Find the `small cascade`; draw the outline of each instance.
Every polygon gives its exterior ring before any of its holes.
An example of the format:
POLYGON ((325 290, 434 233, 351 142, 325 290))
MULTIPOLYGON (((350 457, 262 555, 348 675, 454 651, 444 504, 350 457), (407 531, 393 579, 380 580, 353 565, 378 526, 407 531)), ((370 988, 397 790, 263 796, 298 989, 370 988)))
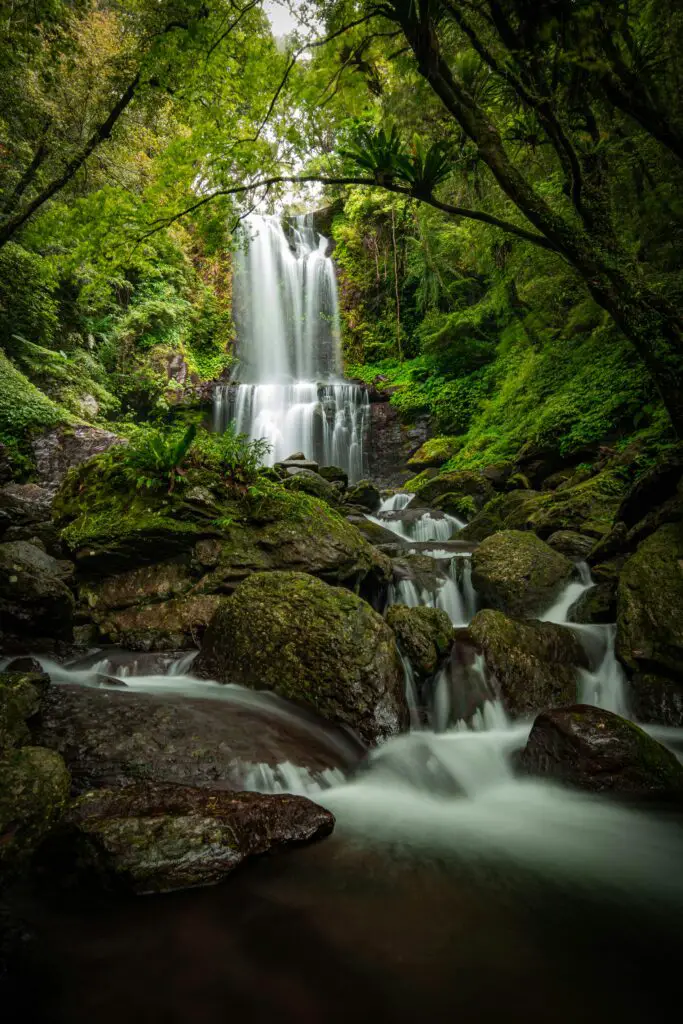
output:
POLYGON ((233 421, 237 431, 252 439, 265 438, 272 445, 267 460, 271 465, 299 450, 320 464, 339 465, 355 483, 364 473, 364 444, 369 425, 369 402, 366 389, 342 380, 338 298, 334 265, 327 253, 328 241, 315 232, 311 216, 296 217, 285 226, 279 217, 251 214, 244 222, 244 243, 235 260, 235 320, 237 325, 240 384, 217 386, 214 393, 213 428, 220 433, 233 421))

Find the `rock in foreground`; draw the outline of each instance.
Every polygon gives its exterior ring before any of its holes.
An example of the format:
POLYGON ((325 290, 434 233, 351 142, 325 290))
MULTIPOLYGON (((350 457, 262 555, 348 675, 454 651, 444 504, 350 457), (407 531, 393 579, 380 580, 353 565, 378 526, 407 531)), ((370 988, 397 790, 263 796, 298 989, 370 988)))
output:
POLYGON ((633 723, 611 712, 587 705, 575 705, 544 712, 536 719, 520 761, 525 772, 549 778, 593 792, 618 792, 637 796, 658 795, 662 796, 677 795, 683 799, 683 767, 672 753, 633 723))
POLYGON ((333 814, 301 796, 248 793, 214 792, 188 787, 156 785, 134 785, 122 789, 93 791, 80 798, 66 816, 50 857, 55 867, 63 856, 67 870, 92 871, 105 883, 121 885, 139 894, 164 892, 218 883, 250 856, 262 854, 274 848, 309 842, 330 835, 334 826, 333 814))
POLYGON ((395 634, 401 649, 418 675, 422 677, 432 675, 449 652, 453 642, 453 628, 447 613, 441 609, 424 606, 413 607, 397 604, 391 606, 387 613, 387 622, 395 634))
POLYGON ((307 574, 288 572, 256 573, 246 580, 216 614, 207 631, 193 671, 201 677, 239 684, 254 689, 268 689, 290 700, 307 705, 329 721, 352 728, 366 743, 372 744, 397 733, 409 722, 404 691, 403 674, 392 630, 366 602, 344 589, 332 587, 307 574))

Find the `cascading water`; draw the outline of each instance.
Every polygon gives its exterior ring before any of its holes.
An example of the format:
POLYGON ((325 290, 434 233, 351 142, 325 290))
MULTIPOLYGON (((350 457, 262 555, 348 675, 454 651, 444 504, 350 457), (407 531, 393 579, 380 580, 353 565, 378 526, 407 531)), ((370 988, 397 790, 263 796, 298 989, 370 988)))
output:
POLYGON ((217 386, 214 396, 214 429, 221 432, 233 420, 239 433, 270 441, 270 465, 298 451, 321 464, 341 466, 353 483, 364 474, 364 439, 369 423, 369 403, 366 389, 342 380, 338 298, 334 265, 327 253, 328 241, 315 233, 311 216, 295 218, 286 230, 279 217, 252 214, 245 220, 244 243, 235 260, 235 318, 237 326, 240 384, 217 386))

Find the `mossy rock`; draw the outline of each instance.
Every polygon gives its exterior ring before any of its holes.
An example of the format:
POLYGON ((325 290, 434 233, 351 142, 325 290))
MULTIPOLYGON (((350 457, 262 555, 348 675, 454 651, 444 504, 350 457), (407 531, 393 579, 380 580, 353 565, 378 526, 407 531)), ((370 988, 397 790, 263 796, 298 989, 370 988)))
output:
POLYGON ((0 867, 9 871, 21 867, 32 854, 64 811, 69 797, 71 782, 70 775, 61 756, 55 752, 41 747, 27 746, 8 751, 0 761, 0 867))
POLYGON ((625 563, 619 576, 617 627, 617 654, 631 671, 650 672, 664 676, 683 677, 683 523, 665 525, 648 537, 625 563))
POLYGON ((61 563, 47 555, 38 548, 24 541, 0 544, 0 618, 2 631, 11 636, 29 636, 33 639, 44 638, 67 640, 71 639, 75 600, 73 595, 63 580, 64 572, 61 563))
POLYGON ((433 506, 438 509, 467 522, 473 519, 479 509, 475 498, 470 495, 466 495, 449 493, 440 496, 434 500, 433 506))
POLYGON ((571 530, 599 539, 610 531, 627 486, 623 476, 610 470, 606 470, 578 485, 531 498, 518 506, 505 523, 508 528, 532 530, 545 539, 560 530, 571 530))
POLYGON ((528 477, 523 474, 518 472, 511 475, 506 482, 506 489, 510 491, 518 490, 519 491, 527 491, 532 489, 528 477))
POLYGON ((348 486, 348 474, 342 468, 335 466, 320 466, 318 472, 321 477, 328 482, 337 484, 342 492, 346 490, 348 486))
POLYGON ((410 662, 416 674, 422 677, 430 676, 435 672, 441 662, 450 651, 453 643, 453 628, 447 613, 440 609, 423 606, 413 607, 398 604, 390 606, 386 614, 386 621, 395 634, 400 648, 410 662))
POLYGON ((616 618, 616 589, 614 585, 607 583, 599 583, 589 588, 572 604, 567 613, 568 622, 590 624, 600 624, 613 623, 616 618))
POLYGON ((50 681, 47 675, 28 672, 5 671, 0 674, 0 753, 14 747, 18 747, 30 743, 31 733, 28 721, 39 713, 41 692, 50 681))
POLYGON ((507 711, 514 716, 525 716, 545 708, 567 705, 576 699, 577 667, 587 667, 586 655, 574 631, 564 626, 543 622, 514 620, 497 611, 487 609, 477 613, 467 628, 467 635, 483 653, 487 672, 497 688, 507 711))
POLYGON ((106 611, 93 617, 98 626, 100 639, 135 651, 169 651, 189 648, 198 646, 204 633, 216 612, 228 598, 217 594, 193 594, 169 600, 144 605, 106 611))
POLYGON ((541 614, 549 608, 561 589, 571 578, 575 571, 573 563, 563 555, 555 551, 533 534, 521 531, 507 530, 493 535, 482 541, 472 554, 472 582, 484 605, 518 616, 533 616, 541 614))
POLYGON ((508 493, 498 495, 491 500, 472 518, 458 535, 460 539, 479 541, 506 528, 508 519, 515 509, 531 498, 537 496, 537 492, 528 490, 514 490, 508 493))
POLYGON ((559 530, 549 536, 547 542, 553 549, 575 560, 584 560, 592 549, 594 545, 594 539, 578 532, 569 530, 559 530))
POLYGON ((238 684, 255 689, 269 689, 286 698, 307 705, 328 720, 352 728, 366 743, 375 743, 399 732, 408 722, 402 670, 392 630, 368 604, 350 592, 330 586, 307 574, 291 572, 272 572, 251 575, 217 613, 207 631, 193 671, 201 677, 238 684))
POLYGON ((376 485, 370 481, 366 480, 362 480, 349 488, 345 496, 345 502, 349 505, 359 506, 373 512, 379 508, 381 501, 380 492, 376 485))
POLYGON ((629 686, 629 706, 634 718, 642 722, 659 724, 678 728, 683 727, 683 678, 660 675, 650 672, 637 672, 632 676, 629 686))
POLYGON ((520 764, 525 772, 593 792, 616 792, 640 797, 655 796, 683 798, 683 767, 674 754, 633 723, 611 712, 586 705, 576 705, 544 712, 535 721, 526 746, 520 757, 520 764))
POLYGON ((421 470, 429 468, 437 468, 445 464, 455 455, 462 445, 461 438, 452 436, 441 436, 428 439, 408 461, 407 465, 414 470, 421 470))
POLYGON ((339 504, 340 495, 339 490, 330 482, 324 479, 319 473, 308 470, 300 470, 294 475, 288 476, 283 483, 284 488, 293 491, 299 491, 314 496, 333 505, 339 504))
POLYGON ((492 484, 482 473, 465 470, 442 473, 431 479, 427 479, 416 486, 412 487, 420 500, 426 503, 433 503, 437 498, 447 494, 456 495, 461 497, 468 496, 473 499, 478 509, 482 508, 495 494, 492 484))

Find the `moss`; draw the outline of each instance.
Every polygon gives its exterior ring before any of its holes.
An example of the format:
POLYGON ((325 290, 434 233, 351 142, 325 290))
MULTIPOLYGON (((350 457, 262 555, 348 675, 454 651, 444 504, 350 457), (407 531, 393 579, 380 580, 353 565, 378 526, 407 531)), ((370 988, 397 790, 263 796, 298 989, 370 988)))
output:
POLYGON ((32 853, 65 809, 70 791, 70 775, 62 759, 56 752, 38 747, 25 747, 8 752, 0 762, 0 865, 11 870, 20 866, 32 853))
POLYGON ((573 530, 597 538, 606 535, 613 524, 622 499, 628 488, 628 482, 619 471, 606 470, 593 477, 572 487, 533 497, 518 506, 508 517, 505 525, 510 528, 531 529, 544 539, 559 530, 573 530))
POLYGON ((479 509, 494 496, 494 491, 490 482, 483 474, 465 471, 447 472, 419 481, 411 481, 412 487, 419 499, 428 503, 434 501, 443 495, 448 494, 471 497, 479 509))
POLYGON ((47 676, 10 672, 0 673, 0 753, 11 747, 22 746, 30 741, 30 732, 27 721, 38 713, 40 702, 40 689, 48 678, 47 676))
POLYGON ((413 469, 420 470, 431 467, 438 467, 443 465, 455 454, 462 443, 458 437, 444 436, 439 436, 427 440, 413 456, 408 460, 407 465, 413 469))
POLYGON ((459 534, 459 539, 465 539, 475 541, 481 541, 486 537, 505 528, 507 521, 514 509, 536 495, 535 491, 522 491, 516 490, 509 493, 498 495, 488 502, 484 506, 465 527, 459 534))
POLYGON ((438 497, 433 503, 434 507, 458 518, 467 521, 471 520, 476 514, 478 510, 478 506, 474 497, 470 495, 460 495, 449 492, 438 497))
POLYGON ((563 555, 555 551, 533 534, 519 531, 505 530, 486 538, 472 554, 472 581, 480 596, 487 605, 515 615, 537 615, 547 610, 562 587, 571 577, 574 571, 573 563, 563 555))
POLYGON ((408 658, 417 674, 424 677, 433 674, 444 657, 449 652, 453 642, 453 628, 447 614, 441 609, 425 607, 410 608, 403 605, 392 605, 387 612, 386 621, 396 635, 399 647, 408 658))
POLYGON ((63 423, 75 422, 74 417, 50 399, 13 365, 0 348, 0 441, 6 448, 12 462, 19 475, 30 473, 33 466, 33 454, 29 446, 29 441, 33 435, 63 423))

